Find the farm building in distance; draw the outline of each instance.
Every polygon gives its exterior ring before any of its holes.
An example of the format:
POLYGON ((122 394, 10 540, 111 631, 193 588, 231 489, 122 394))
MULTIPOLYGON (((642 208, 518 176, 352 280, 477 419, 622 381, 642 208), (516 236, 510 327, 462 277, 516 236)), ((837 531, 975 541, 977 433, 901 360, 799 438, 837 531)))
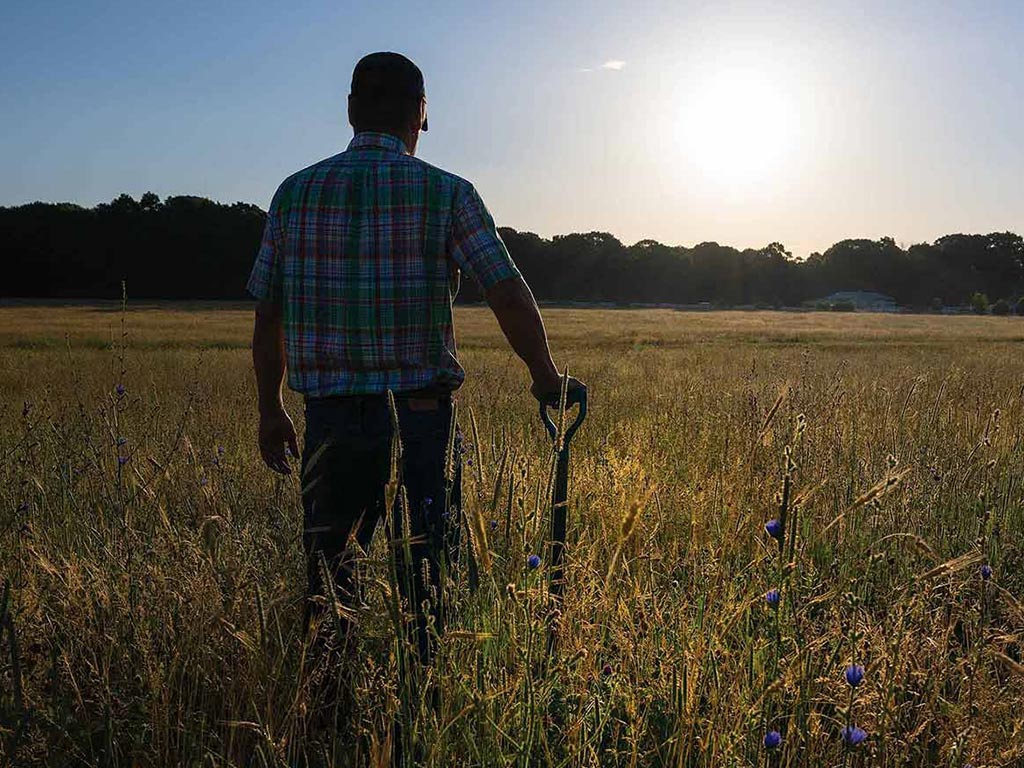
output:
POLYGON ((898 305, 893 297, 877 292, 869 291, 840 291, 818 300, 815 304, 826 304, 830 305, 841 304, 852 305, 858 311, 887 312, 898 312, 898 305))

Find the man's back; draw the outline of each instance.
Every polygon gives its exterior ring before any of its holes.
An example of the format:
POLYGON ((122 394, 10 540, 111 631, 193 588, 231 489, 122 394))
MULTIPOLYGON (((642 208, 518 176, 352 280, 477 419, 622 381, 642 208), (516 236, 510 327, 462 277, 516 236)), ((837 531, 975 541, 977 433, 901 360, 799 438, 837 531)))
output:
POLYGON ((359 132, 346 151, 292 175, 279 188, 272 203, 261 249, 249 281, 249 291, 258 298, 279 302, 282 307, 289 386, 311 397, 420 390, 451 391, 461 384, 465 374, 457 361, 451 309, 461 268, 485 289, 518 273, 496 231, 493 221, 471 183, 408 155, 401 140, 386 133, 359 132))

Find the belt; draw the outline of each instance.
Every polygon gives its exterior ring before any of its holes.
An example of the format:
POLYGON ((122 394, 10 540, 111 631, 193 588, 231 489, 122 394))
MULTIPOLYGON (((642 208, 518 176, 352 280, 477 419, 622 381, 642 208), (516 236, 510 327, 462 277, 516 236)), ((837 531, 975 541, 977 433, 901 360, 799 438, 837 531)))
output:
MULTIPOLYGON (((443 404, 449 404, 452 400, 452 391, 436 387, 429 387, 424 389, 392 393, 397 403, 406 404, 411 410, 436 410, 443 404)), ((386 401, 387 393, 364 393, 348 395, 331 395, 318 397, 306 396, 305 400, 307 404, 312 402, 377 403, 386 401)))

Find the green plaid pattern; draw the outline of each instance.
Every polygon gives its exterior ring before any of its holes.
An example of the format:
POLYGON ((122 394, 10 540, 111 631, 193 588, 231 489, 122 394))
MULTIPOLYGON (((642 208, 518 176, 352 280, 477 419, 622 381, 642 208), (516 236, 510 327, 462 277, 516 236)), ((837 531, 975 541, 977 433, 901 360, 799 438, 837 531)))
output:
POLYGON ((484 289, 519 274, 485 206, 471 183, 408 155, 402 141, 388 134, 363 132, 356 135, 347 150, 286 178, 275 194, 268 213, 263 239, 247 287, 255 298, 282 304, 289 387, 310 397, 459 388, 465 374, 457 359, 451 305, 458 288, 460 271, 466 273, 484 289))

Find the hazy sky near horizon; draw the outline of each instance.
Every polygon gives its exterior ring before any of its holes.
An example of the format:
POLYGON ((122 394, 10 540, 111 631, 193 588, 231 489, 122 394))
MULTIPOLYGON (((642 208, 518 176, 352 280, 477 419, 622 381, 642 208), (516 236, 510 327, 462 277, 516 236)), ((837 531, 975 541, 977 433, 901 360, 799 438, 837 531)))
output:
POLYGON ((644 238, 685 245, 710 240, 746 248, 779 240, 800 257, 847 237, 891 236, 903 243, 926 241, 950 232, 1024 231, 1024 2, 634 2, 510 2, 358 3, 299 0, 286 4, 247 2, 39 2, 8 5, 0 33, 0 206, 39 200, 95 204, 125 193, 196 194, 227 202, 243 200, 266 207, 279 181, 291 172, 343 149, 351 135, 344 107, 353 65, 365 52, 396 49, 416 61, 425 72, 431 130, 421 138, 418 156, 474 181, 500 224, 549 236, 574 231, 607 230, 628 243, 644 238))

